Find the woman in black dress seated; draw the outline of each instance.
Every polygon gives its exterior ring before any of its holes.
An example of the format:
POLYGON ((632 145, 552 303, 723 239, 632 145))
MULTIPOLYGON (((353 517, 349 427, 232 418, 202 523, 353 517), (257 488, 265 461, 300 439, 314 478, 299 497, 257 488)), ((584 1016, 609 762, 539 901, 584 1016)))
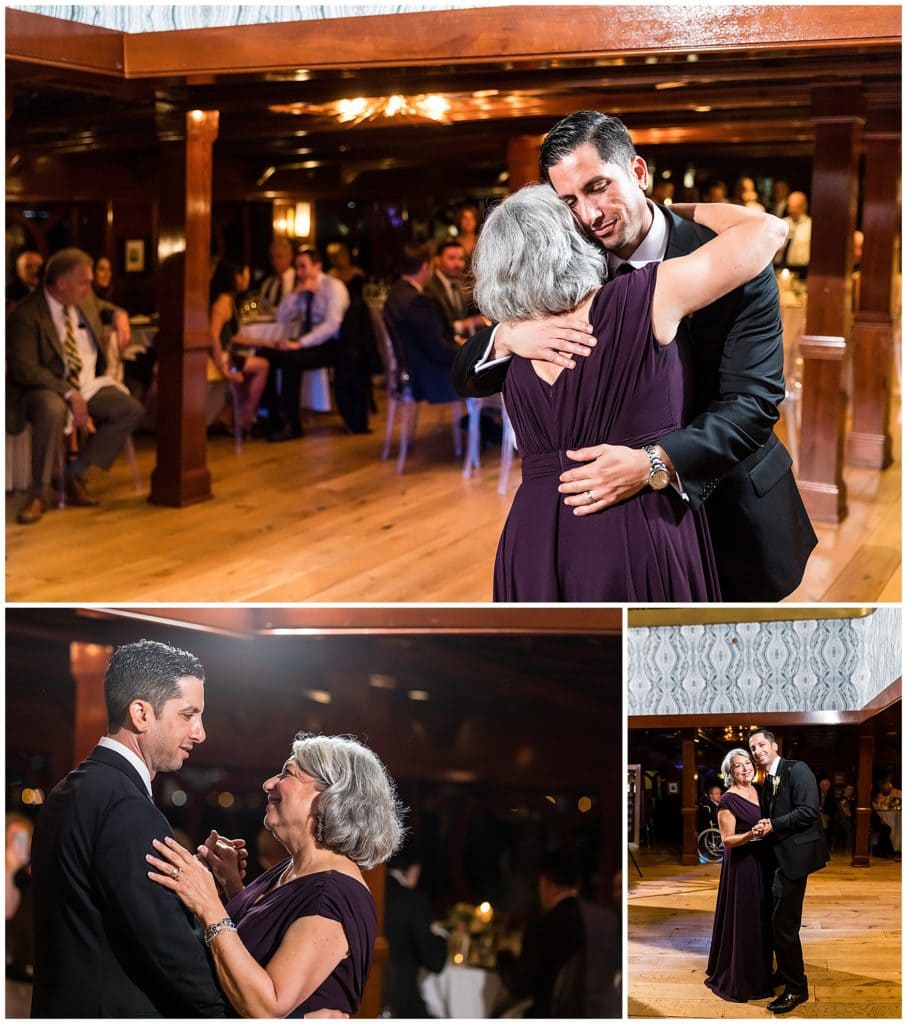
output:
POLYGON ((647 265, 600 285, 606 274, 605 253, 585 237, 567 205, 547 186, 535 185, 511 195, 488 215, 474 252, 475 300, 483 313, 495 321, 528 320, 570 311, 589 320, 596 343, 590 355, 569 371, 550 363, 513 358, 502 393, 522 458, 522 480, 500 541, 495 566, 494 598, 498 601, 704 601, 721 599, 704 510, 689 508, 654 448, 654 443, 690 421, 694 384, 689 371, 689 354, 675 338, 681 320, 752 278, 766 266, 785 236, 785 223, 769 215, 726 204, 673 205, 674 212, 718 233, 692 254, 647 265), (559 475, 574 465, 568 452, 605 443, 639 449, 652 445, 650 486, 615 506, 594 508, 599 496, 587 491, 585 510, 567 507, 558 491, 559 475))
POLYGON ((208 367, 208 381, 216 384, 225 380, 241 387, 240 420, 244 433, 249 433, 255 421, 269 371, 269 362, 254 352, 254 342, 241 336, 239 317, 235 301, 238 294, 249 289, 249 270, 248 266, 238 267, 223 259, 216 267, 209 286, 211 306, 209 329, 211 340, 211 351, 208 367))
POLYGON ((728 789, 719 802, 718 820, 725 852, 721 870, 705 984, 722 999, 735 1002, 771 998, 774 994, 771 984, 772 946, 769 919, 765 911, 763 857, 771 855, 758 841, 762 834, 758 823, 762 816, 758 792, 754 784, 755 771, 749 752, 738 747, 727 754, 720 769, 728 789))
POLYGON ((264 824, 291 855, 244 888, 240 879, 237 852, 232 844, 218 843, 214 851, 198 848, 211 869, 171 839, 155 843, 156 855, 148 855, 151 879, 174 892, 200 920, 221 987, 239 1016, 264 1018, 303 1017, 308 1011, 333 1010, 353 1015, 361 1004, 377 930, 376 907, 361 871, 388 859, 400 842, 402 829, 394 784, 374 753, 351 738, 299 734, 281 771, 263 784, 268 799, 264 824), (224 907, 214 875, 228 898, 224 907))

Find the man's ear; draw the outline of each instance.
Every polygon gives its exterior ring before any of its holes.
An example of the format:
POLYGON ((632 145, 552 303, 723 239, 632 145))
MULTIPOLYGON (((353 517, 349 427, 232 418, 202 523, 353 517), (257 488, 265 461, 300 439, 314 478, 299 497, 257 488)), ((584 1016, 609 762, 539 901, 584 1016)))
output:
POLYGON ((144 733, 148 731, 156 718, 152 705, 148 702, 136 697, 128 706, 127 713, 127 721, 133 732, 144 733))
POLYGON ((630 167, 631 175, 640 188, 645 191, 648 184, 648 165, 643 157, 636 155, 631 160, 630 167))

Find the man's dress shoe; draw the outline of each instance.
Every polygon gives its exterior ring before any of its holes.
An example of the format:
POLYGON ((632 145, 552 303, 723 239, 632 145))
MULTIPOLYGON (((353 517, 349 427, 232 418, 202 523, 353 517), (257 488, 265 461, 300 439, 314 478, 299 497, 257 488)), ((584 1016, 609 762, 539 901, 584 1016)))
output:
POLYGON ((17 523, 28 525, 38 522, 42 517, 47 508, 47 501, 43 495, 34 491, 30 491, 26 496, 25 500, 19 509, 17 515, 17 523))
POLYGON ((303 430, 299 427, 294 427, 287 425, 268 437, 268 441, 274 443, 295 440, 303 437, 303 430))
POLYGON ((768 1004, 767 1008, 769 1012, 776 1014, 781 1014, 790 1012, 798 1006, 808 1000, 808 995, 789 992, 785 992, 779 997, 768 1004))
POLYGON ((79 477, 71 477, 66 479, 66 494, 68 505, 76 507, 95 507, 99 505, 100 501, 90 495, 86 488, 83 480, 79 477))

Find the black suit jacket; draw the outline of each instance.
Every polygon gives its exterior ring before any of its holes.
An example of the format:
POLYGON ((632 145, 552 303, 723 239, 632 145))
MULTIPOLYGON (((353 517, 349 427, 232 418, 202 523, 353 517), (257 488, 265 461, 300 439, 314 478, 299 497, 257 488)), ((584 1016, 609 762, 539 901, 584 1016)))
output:
POLYGON ((384 308, 384 315, 402 348, 403 363, 410 374, 414 396, 418 401, 441 402, 455 401, 457 397, 450 383, 450 370, 458 351, 451 328, 439 304, 432 297, 420 292, 408 281, 400 279, 391 286, 384 308))
POLYGON ((431 916, 429 901, 424 893, 404 887, 392 875, 388 875, 386 886, 385 932, 389 947, 387 999, 393 1016, 397 1018, 425 1018, 429 1016, 418 987, 418 976, 420 967, 437 974, 444 968, 448 952, 446 940, 430 932, 431 916))
POLYGON ((166 819, 153 804, 136 770, 118 753, 99 746, 51 792, 39 816, 33 838, 32 859, 35 912, 35 960, 33 1017, 68 1018, 225 1016, 225 1005, 189 916, 175 896, 147 878, 146 853, 152 852, 151 840, 173 834, 166 819))
POLYGON ((771 820, 772 830, 769 840, 777 865, 788 878, 799 879, 824 867, 828 859, 826 842, 820 819, 818 786, 810 767, 801 761, 781 759, 777 773, 778 785, 774 792, 771 778, 767 777, 762 791, 761 802, 764 812, 771 820))
MULTIPOLYGON (((690 339, 695 378, 695 415, 690 424, 660 440, 673 461, 693 508, 705 502, 723 600, 774 601, 788 595, 800 583, 808 557, 817 541, 792 474, 790 456, 772 432, 784 394, 782 330, 777 286, 771 266, 767 266, 757 277, 684 320, 677 335, 690 339)), ((453 387, 462 395, 484 396, 501 390, 508 363, 476 374, 474 369, 488 347, 489 331, 480 331, 460 350, 452 372, 453 387)), ((714 236, 712 232, 659 206, 669 225, 665 259, 690 254, 714 236)))
MULTIPOLYGON (((26 425, 23 402, 25 392, 35 389, 49 389, 63 396, 70 388, 65 378, 65 354, 46 299, 43 287, 39 287, 16 306, 6 321, 7 394, 6 427, 8 433, 19 434, 26 425)), ((107 362, 103 344, 103 323, 109 322, 116 307, 90 293, 78 308, 81 321, 86 324, 94 339, 97 350, 96 375, 101 376, 106 372, 107 362)))

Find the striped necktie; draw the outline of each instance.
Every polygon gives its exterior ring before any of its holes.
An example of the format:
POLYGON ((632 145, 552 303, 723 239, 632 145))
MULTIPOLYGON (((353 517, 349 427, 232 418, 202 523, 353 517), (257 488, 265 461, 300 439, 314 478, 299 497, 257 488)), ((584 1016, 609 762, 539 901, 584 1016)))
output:
POLYGON ((82 362, 77 346, 73 324, 70 315, 70 306, 64 306, 65 333, 64 350, 67 362, 66 382, 77 391, 80 386, 80 376, 82 368, 82 362))

